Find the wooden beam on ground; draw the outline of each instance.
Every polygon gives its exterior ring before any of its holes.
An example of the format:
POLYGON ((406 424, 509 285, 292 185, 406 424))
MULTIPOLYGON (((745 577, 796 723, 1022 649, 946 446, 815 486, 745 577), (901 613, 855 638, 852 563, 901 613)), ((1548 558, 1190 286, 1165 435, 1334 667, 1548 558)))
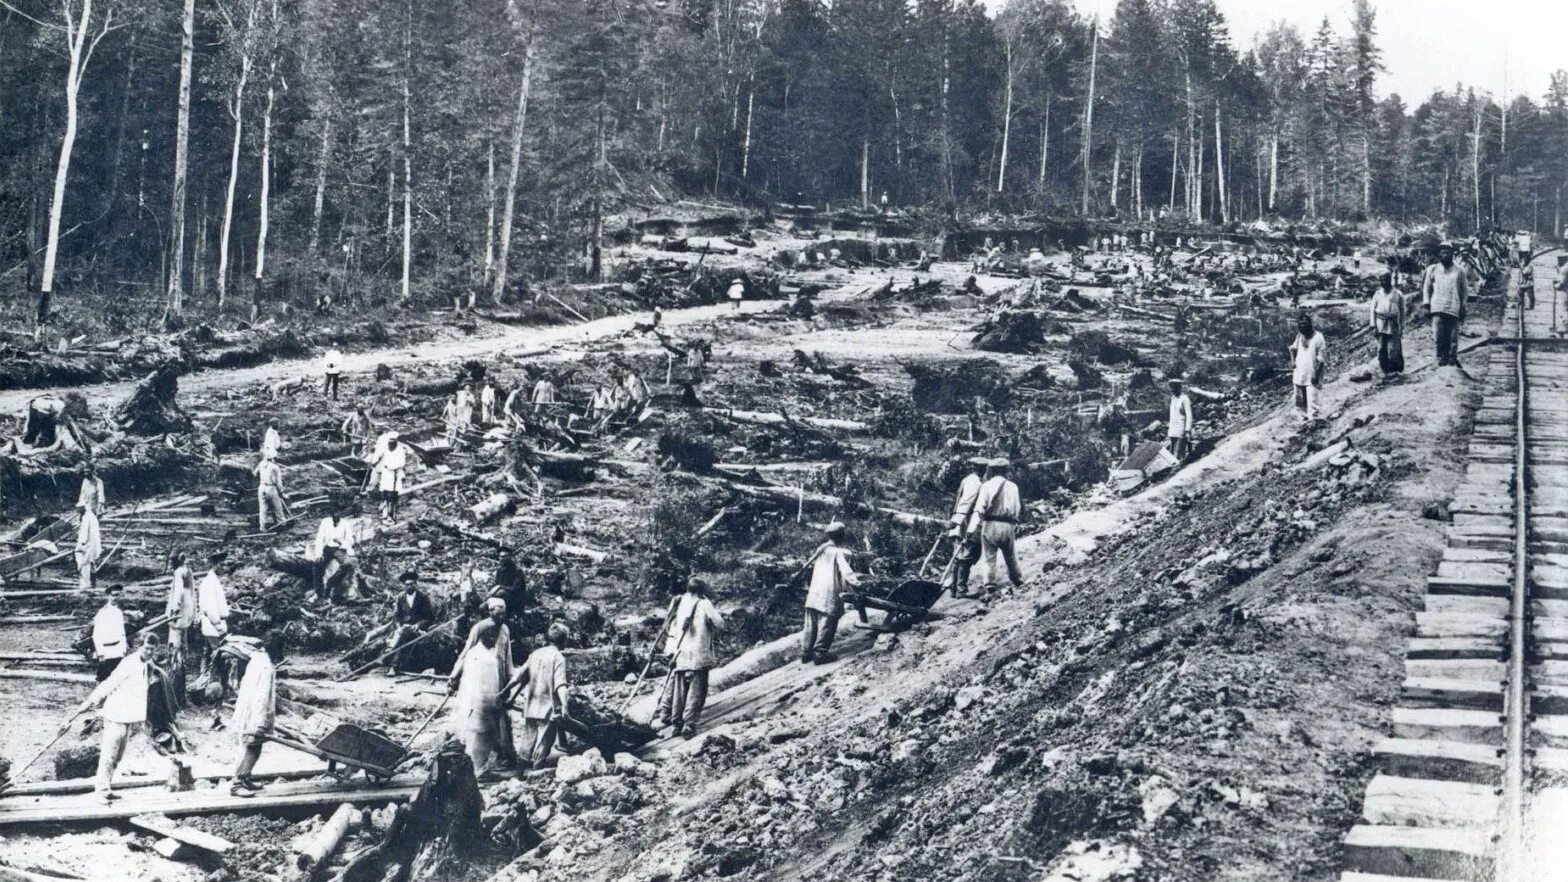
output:
POLYGON ((18 615, 14 616, 0 617, 0 625, 25 624, 36 624, 55 623, 76 621, 75 617, 67 615, 18 615))
POLYGON ((37 798, 0 797, 0 827, 34 824, 66 824, 124 820, 140 815, 159 813, 169 817, 288 808, 310 808, 353 802, 382 804, 408 801, 419 791, 424 775, 400 775, 381 787, 358 781, 347 785, 336 781, 314 781, 275 785, 252 797, 232 796, 225 790, 212 789, 178 792, 143 790, 125 793, 120 800, 107 804, 90 794, 37 798))
MULTIPOLYGON (((4 790, 3 794, 5 798, 25 796, 41 796, 91 793, 95 785, 95 778, 74 778, 70 779, 16 783, 4 790)), ((326 774, 326 765, 322 764, 299 769, 269 773, 252 773, 252 780, 266 782, 284 782, 318 777, 326 774)), ((168 780, 163 776, 147 776, 115 780, 114 787, 117 792, 133 788, 160 787, 166 786, 168 780)), ((225 771, 220 773, 198 774, 194 776, 196 782, 222 782, 232 779, 232 772, 225 771)))
POLYGON ((816 428, 861 433, 868 432, 870 428, 869 424, 859 421, 810 417, 787 416, 780 413, 757 412, 716 407, 704 407, 705 411, 723 416, 738 422, 774 426, 787 425, 792 421, 816 428))
POLYGON ((39 681, 81 683, 92 685, 98 681, 90 675, 65 672, 19 669, 8 669, 0 668, 0 679, 33 680, 39 681))
POLYGON ((128 824, 138 829, 171 839, 182 844, 214 854, 223 855, 233 848, 233 843, 214 835, 193 828, 177 825, 164 815, 144 815, 130 818, 128 824))

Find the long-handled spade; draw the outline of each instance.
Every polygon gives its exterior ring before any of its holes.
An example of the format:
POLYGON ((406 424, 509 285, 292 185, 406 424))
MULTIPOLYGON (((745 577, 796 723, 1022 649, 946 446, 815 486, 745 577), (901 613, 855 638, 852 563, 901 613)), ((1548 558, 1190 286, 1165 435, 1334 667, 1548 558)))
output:
POLYGON ((670 621, 677 608, 680 599, 677 595, 671 602, 650 647, 647 661, 638 676, 631 690, 618 711, 619 716, 623 716, 638 692, 656 656, 658 644, 664 637, 670 621))
POLYGON ((0 784, 0 794, 14 786, 19 775, 41 759, 62 738, 69 732, 75 720, 86 708, 85 704, 77 708, 66 722, 51 740, 25 763, 10 772, 10 783, 0 784))

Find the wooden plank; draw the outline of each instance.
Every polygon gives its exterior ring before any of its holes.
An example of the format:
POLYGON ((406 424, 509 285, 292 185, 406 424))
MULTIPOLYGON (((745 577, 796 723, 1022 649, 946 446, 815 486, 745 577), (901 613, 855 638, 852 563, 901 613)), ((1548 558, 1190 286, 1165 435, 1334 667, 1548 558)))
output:
POLYGON ((220 837, 192 828, 177 825, 166 816, 158 815, 143 815, 130 818, 128 822, 133 827, 168 838, 177 842, 218 855, 225 854, 234 847, 232 843, 220 837))
MULTIPOLYGON (((79 794, 92 793, 96 782, 94 778, 74 778, 58 780, 16 783, 4 791, 4 797, 79 794)), ((325 763, 304 768, 270 773, 253 773, 252 780, 266 782, 281 782, 315 778, 327 774, 325 763)), ((166 786, 168 780, 163 776, 142 776, 115 780, 114 789, 118 792, 131 788, 160 787, 166 786)), ((231 770, 215 773, 202 773, 194 775, 195 782, 225 782, 233 779, 231 770)))
POLYGON ((424 775, 397 776, 384 787, 362 783, 346 786, 336 781, 283 784, 271 787, 252 797, 232 796, 225 790, 210 789, 172 793, 147 789, 125 793, 120 800, 106 804, 92 795, 22 798, 0 797, 0 827, 34 824, 60 824, 125 820, 139 815, 158 813, 171 817, 284 808, 306 808, 340 804, 344 802, 383 804, 411 800, 424 780, 424 775))
POLYGON ((30 680, 60 682, 83 683, 91 685, 96 684, 96 679, 90 675, 65 672, 22 669, 8 669, 0 668, 0 679, 30 680))

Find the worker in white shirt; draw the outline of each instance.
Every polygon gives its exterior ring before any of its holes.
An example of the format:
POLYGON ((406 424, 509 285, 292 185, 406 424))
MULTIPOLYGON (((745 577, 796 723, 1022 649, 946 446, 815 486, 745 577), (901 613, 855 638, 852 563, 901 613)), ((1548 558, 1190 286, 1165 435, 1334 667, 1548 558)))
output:
POLYGON ((717 633, 724 630, 725 622, 708 596, 708 584, 700 578, 691 578, 684 593, 679 597, 665 636, 665 652, 670 656, 671 670, 662 710, 664 722, 673 727, 675 733, 687 739, 695 736, 708 693, 710 670, 718 665, 715 642, 717 633))
POLYGON ((843 522, 834 521, 825 528, 825 541, 819 546, 810 562, 811 570, 809 586, 805 604, 802 637, 802 663, 827 663, 838 659, 831 649, 844 608, 843 595, 846 589, 859 584, 860 579, 851 566, 849 552, 843 545, 847 530, 843 522))
POLYGON ((497 395, 495 387, 487 378, 479 394, 479 402, 481 417, 481 423, 487 425, 495 423, 496 413, 496 401, 497 395))
POLYGON ((242 752, 230 790, 232 796, 253 797, 262 789, 251 776, 260 758, 262 749, 275 725, 277 695, 275 662, 280 654, 280 643, 275 637, 263 647, 246 647, 245 671, 238 688, 230 729, 241 740, 242 752))
POLYGON ((176 550, 171 555, 172 573, 169 593, 165 607, 165 614, 169 617, 168 628, 168 640, 173 655, 176 678, 183 671, 187 650, 191 638, 190 629, 197 623, 198 599, 194 576, 184 551, 176 550))
POLYGON ((74 555, 79 574, 79 587, 84 590, 92 588, 95 583, 95 574, 102 551, 100 524, 97 516, 87 503, 77 502, 80 519, 74 555))
POLYGON ((231 612, 227 602, 223 577, 228 575, 230 571, 224 552, 218 552, 213 555, 211 568, 198 585, 197 596, 198 619, 204 643, 203 674, 210 675, 212 668, 212 655, 229 631, 228 620, 231 612))
POLYGON ((357 568, 354 557, 354 530, 352 522, 333 512, 322 519, 311 545, 310 558, 316 563, 315 584, 319 598, 329 602, 337 598, 341 587, 344 597, 354 597, 353 580, 357 568))
POLYGON ((382 518, 385 523, 392 523, 397 519, 399 496, 403 487, 404 473, 408 464, 408 447, 401 443, 397 433, 392 433, 387 441, 386 449, 376 462, 376 471, 379 477, 378 489, 382 499, 382 518))
POLYGON ((745 291, 745 283, 743 277, 737 276, 730 285, 727 291, 727 296, 732 305, 734 311, 740 311, 745 291))
POLYGON ((79 492, 78 503, 85 503, 96 515, 101 515, 104 510, 106 497, 104 483, 98 472, 94 463, 89 461, 86 465, 79 492))
POLYGON ((324 381, 323 394, 330 396, 335 402, 338 398, 342 360, 342 354, 337 349, 329 349, 326 353, 324 359, 324 381))
POLYGON ((264 432, 260 450, 261 455, 265 457, 269 455, 275 457, 281 449, 281 441, 280 436, 275 427, 269 424, 264 432))
POLYGON ((947 536, 954 540, 952 571, 952 592, 955 599, 966 596, 973 564, 979 559, 979 545, 969 541, 968 525, 977 519, 976 506, 984 477, 983 473, 990 460, 984 457, 969 457, 966 462, 966 472, 959 485, 950 517, 950 524, 947 536))
POLYGON ((530 401, 534 406, 534 412, 538 412, 546 406, 556 403, 556 387, 547 375, 541 375, 532 387, 530 401))
POLYGON ((271 455, 264 454, 254 471, 258 479, 257 494, 259 531, 266 532, 269 528, 269 513, 273 518, 275 527, 290 517, 284 497, 281 468, 271 455))
MULTIPOLYGON (((102 737, 94 791, 105 803, 119 798, 112 790, 112 779, 131 736, 139 732, 146 733, 150 679, 148 665, 161 640, 156 631, 150 630, 143 633, 138 650, 122 658, 107 678, 101 682, 76 710, 73 717, 96 707, 102 724, 102 737)), ((162 752, 161 748, 154 742, 154 749, 162 752)))
POLYGON ((1298 319, 1298 334, 1290 348, 1292 359, 1292 380, 1296 406, 1301 412, 1304 420, 1314 422, 1320 419, 1320 398, 1326 366, 1326 340, 1320 331, 1315 330, 1311 314, 1303 312, 1298 319))
POLYGON ((93 618, 91 636, 96 664, 96 681, 101 683, 108 679, 128 651, 128 645, 124 614, 117 602, 124 586, 112 583, 105 589, 105 601, 93 618))
POLYGON ((1189 434, 1194 422, 1191 398, 1184 392, 1183 381, 1180 377, 1171 377, 1168 383, 1170 391, 1169 412, 1168 416, 1167 449, 1178 460, 1185 460, 1190 448, 1189 434))
POLYGON ((976 517, 970 526, 970 533, 979 535, 981 546, 981 573, 986 596, 992 595, 998 585, 997 558, 999 554, 1005 563, 1010 580, 1014 588, 1021 587, 1023 580, 1022 572, 1016 558, 1015 547, 1017 525, 1021 514, 1020 488, 1008 477, 1010 462, 1004 458, 992 459, 989 465, 990 477, 982 484, 976 504, 976 517))

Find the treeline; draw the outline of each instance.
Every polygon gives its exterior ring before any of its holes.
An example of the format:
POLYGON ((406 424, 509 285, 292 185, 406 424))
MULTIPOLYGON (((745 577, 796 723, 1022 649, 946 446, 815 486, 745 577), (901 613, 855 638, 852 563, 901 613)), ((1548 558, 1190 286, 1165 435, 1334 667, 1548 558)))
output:
POLYGON ((40 319, 56 290, 175 320, 188 308, 245 310, 273 300, 320 296, 395 301, 453 297, 503 302, 529 280, 567 266, 598 275, 606 215, 692 196, 751 202, 924 205, 956 214, 976 209, 1148 217, 1169 213, 1223 225, 1262 217, 1433 220, 1467 230, 1491 225, 1561 230, 1561 191, 1568 176, 1568 73, 1557 72, 1542 95, 1498 99, 1461 86, 1431 95, 1412 111, 1399 96, 1375 97, 1381 62, 1373 6, 1356 0, 1348 29, 1275 27, 1250 47, 1233 46, 1214 0, 1122 0, 1110 20, 1089 21, 1063 0, 1010 0, 994 18, 975 0, 79 0, 0 0, 0 290, 32 293, 40 319))

